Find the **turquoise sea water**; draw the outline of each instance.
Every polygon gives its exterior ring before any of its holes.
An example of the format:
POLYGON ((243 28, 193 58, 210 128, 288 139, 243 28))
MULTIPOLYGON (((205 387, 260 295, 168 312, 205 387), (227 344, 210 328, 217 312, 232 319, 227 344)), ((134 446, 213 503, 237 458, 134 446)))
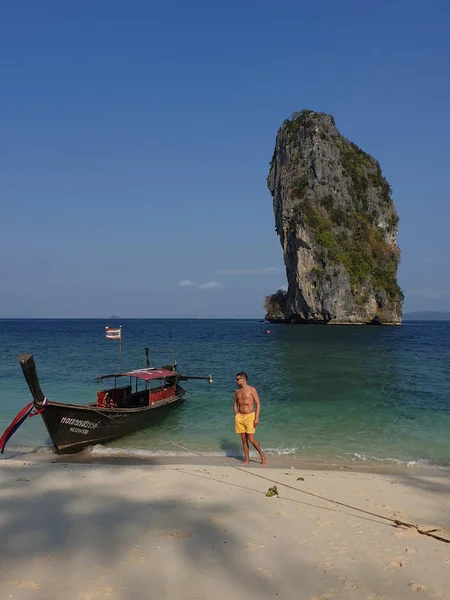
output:
MULTIPOLYGON (((258 439, 269 454, 291 454, 327 461, 408 462, 450 466, 450 323, 409 322, 400 327, 345 327, 270 325, 250 320, 131 320, 111 321, 93 320, 0 320, 0 435, 18 411, 31 399, 17 359, 19 352, 30 352, 34 354, 43 391, 52 400, 84 403, 95 399, 95 376, 118 370, 119 342, 105 339, 103 327, 123 325, 123 366, 136 367, 136 350, 146 345, 173 348, 181 373, 192 375, 213 375, 214 383, 192 382, 185 385, 189 393, 185 404, 158 426, 95 449, 93 453, 136 455, 179 452, 171 441, 196 450, 216 454, 239 454, 240 442, 235 433, 232 407, 236 372, 243 370, 249 374, 249 382, 257 388, 262 402, 261 423, 257 431, 258 439)), ((51 446, 40 416, 27 420, 11 440, 7 449, 51 446)), ((157 364, 167 362, 168 354, 154 353, 157 364)))

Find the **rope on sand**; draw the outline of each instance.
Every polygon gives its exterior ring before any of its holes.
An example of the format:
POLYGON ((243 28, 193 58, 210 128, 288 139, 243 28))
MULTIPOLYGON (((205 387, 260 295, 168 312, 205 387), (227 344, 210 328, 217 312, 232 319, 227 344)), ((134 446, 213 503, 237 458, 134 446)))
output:
POLYGON ((427 530, 421 529, 418 525, 406 522, 379 514, 338 501, 330 499, 320 495, 300 489, 288 484, 271 479, 260 474, 256 473, 251 470, 228 464, 221 460, 215 457, 211 457, 207 455, 190 449, 171 441, 171 444, 183 450, 224 465, 254 476, 269 482, 277 484, 312 497, 338 505, 343 507, 388 521, 399 527, 403 526, 407 528, 415 529, 419 534, 428 536, 444 543, 450 543, 450 539, 448 539, 436 534, 439 528, 435 528, 427 530))

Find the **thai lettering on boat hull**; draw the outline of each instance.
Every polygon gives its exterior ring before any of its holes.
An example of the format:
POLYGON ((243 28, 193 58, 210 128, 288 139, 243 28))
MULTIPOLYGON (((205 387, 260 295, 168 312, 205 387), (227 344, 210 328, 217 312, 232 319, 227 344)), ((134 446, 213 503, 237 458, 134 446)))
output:
POLYGON ((79 433, 85 435, 87 435, 88 434, 90 430, 86 429, 80 429, 76 427, 71 427, 70 430, 73 433, 79 433))
POLYGON ((91 430, 95 429, 99 426, 100 422, 92 422, 88 420, 81 421, 81 420, 73 418, 66 417, 62 417, 60 421, 61 424, 73 425, 74 426, 86 429, 91 429, 91 430))

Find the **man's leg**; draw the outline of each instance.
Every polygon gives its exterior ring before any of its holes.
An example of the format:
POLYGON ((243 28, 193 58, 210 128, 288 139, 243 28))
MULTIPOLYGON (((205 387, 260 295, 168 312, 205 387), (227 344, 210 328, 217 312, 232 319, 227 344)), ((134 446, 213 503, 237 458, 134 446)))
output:
POLYGON ((257 451, 258 452, 261 459, 261 463, 264 465, 268 463, 265 457, 257 440, 255 439, 253 434, 246 434, 248 435, 248 439, 257 451))
POLYGON ((249 451, 248 434, 244 433, 241 433, 241 436, 244 454, 244 461, 241 463, 244 465, 248 465, 249 463, 249 451))

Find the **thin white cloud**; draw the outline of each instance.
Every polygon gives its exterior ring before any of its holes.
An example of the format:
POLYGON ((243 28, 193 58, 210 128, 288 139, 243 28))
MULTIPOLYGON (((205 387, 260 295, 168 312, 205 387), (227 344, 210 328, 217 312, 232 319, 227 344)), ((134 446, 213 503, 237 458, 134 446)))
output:
POLYGON ((201 289, 206 289, 221 288, 224 286, 223 285, 216 281, 210 281, 204 283, 198 284, 198 287, 201 289))
POLYGON ((179 288, 180 287, 188 287, 202 289, 218 289, 223 288, 223 285, 216 281, 210 281, 202 283, 196 283, 190 280, 183 280, 178 283, 179 288))
POLYGON ((195 287, 196 285, 195 283, 189 280, 183 280, 178 283, 179 287, 195 287))
POLYGON ((263 268, 250 268, 228 269, 220 270, 216 271, 216 274, 221 275, 235 275, 239 276, 252 275, 264 275, 277 274, 281 272, 281 269, 278 267, 265 267, 263 268))

